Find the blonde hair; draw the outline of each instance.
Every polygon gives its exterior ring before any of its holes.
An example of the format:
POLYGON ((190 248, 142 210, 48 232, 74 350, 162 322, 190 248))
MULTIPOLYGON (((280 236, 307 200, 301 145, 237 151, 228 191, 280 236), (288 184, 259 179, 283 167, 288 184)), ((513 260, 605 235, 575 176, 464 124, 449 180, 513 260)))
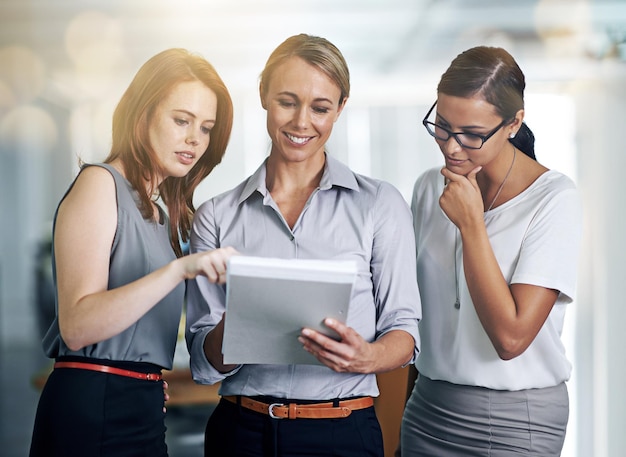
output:
POLYGON ((299 34, 288 38, 275 49, 270 56, 260 76, 261 95, 265 96, 275 69, 286 60, 292 57, 299 57, 320 70, 335 82, 341 91, 339 106, 349 97, 350 89, 350 77, 347 63, 338 48, 326 39, 305 34, 299 34))

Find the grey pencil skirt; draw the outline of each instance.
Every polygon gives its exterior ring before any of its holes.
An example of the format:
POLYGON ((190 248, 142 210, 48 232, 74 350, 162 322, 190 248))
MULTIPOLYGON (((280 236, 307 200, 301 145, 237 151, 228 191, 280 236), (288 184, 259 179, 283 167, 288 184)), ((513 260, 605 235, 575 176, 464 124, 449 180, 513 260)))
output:
POLYGON ((569 413, 569 400, 565 382, 554 387, 516 391, 500 391, 480 387, 457 385, 442 381, 433 381, 420 374, 405 409, 401 429, 401 457, 423 456, 442 457, 494 457, 525 456, 542 457, 561 455, 569 413))

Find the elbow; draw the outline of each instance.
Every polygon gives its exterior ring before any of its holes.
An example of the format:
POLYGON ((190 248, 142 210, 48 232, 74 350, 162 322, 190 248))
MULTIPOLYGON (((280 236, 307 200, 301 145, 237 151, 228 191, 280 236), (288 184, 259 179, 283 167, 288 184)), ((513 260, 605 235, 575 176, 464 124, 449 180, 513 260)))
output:
POLYGON ((404 367, 410 364, 414 361, 415 348, 416 348, 413 338, 411 338, 412 344, 412 345, 408 347, 403 361, 400 366, 400 367, 404 367))
POLYGON ((70 351, 75 352, 79 351, 87 345, 83 344, 82 344, 78 341, 71 340, 64 338, 63 339, 66 345, 70 351))
POLYGON ((387 340, 383 348, 383 357, 375 357, 380 363, 374 363, 372 371, 364 371, 367 373, 381 373, 391 371, 398 368, 406 366, 412 362, 416 348, 416 342, 413 336, 405 330, 394 330, 385 335, 393 335, 391 340, 387 340), (393 357, 388 356, 395 352, 393 357))
POLYGON ((499 358, 506 361, 511 360, 523 354, 528 347, 528 344, 524 341, 518 339, 512 338, 508 338, 493 342, 493 346, 497 353, 499 358))
POLYGON ((70 351, 75 352, 79 351, 88 345, 82 343, 80 340, 76 339, 70 339, 63 337, 62 337, 65 344, 68 348, 70 351))
POLYGON ((515 352, 511 351, 496 350, 500 359, 506 361, 511 360, 518 356, 519 354, 515 352))
POLYGON ((80 350, 87 346, 88 344, 79 332, 73 331, 69 329, 65 329, 60 325, 60 335, 64 343, 70 351, 75 352, 80 350))

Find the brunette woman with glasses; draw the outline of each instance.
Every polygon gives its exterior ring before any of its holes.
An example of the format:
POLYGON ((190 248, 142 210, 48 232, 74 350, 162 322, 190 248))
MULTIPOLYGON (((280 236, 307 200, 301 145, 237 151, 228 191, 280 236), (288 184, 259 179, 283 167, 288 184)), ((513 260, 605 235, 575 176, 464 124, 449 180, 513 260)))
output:
POLYGON ((581 232, 581 211, 578 193, 571 179, 536 162, 534 155, 534 137, 524 122, 524 75, 511 55, 501 48, 475 47, 458 55, 443 75, 437 89, 437 100, 422 122, 442 152, 446 166, 425 172, 416 182, 412 202, 417 255, 417 275, 424 314, 419 326, 423 349, 416 363, 417 378, 407 403, 402 422, 401 456, 558 456, 562 450, 568 418, 568 394, 565 382, 570 378, 571 366, 560 338, 567 306, 574 299, 581 232))

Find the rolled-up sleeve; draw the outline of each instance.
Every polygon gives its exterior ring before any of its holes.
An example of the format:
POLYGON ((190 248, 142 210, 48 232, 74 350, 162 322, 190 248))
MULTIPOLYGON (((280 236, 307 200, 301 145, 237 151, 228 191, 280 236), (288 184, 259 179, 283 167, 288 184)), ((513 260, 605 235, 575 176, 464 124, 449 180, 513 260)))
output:
MULTIPOLYGON (((410 363, 414 362, 420 350, 419 321, 421 317, 421 305, 416 273, 415 242, 410 208, 398 190, 386 182, 356 174, 328 155, 327 163, 319 186, 312 194, 295 224, 289 227, 265 185, 265 165, 233 190, 212 198, 198 208, 192 227, 190 249, 192 253, 233 245, 242 255, 284 258, 348 260, 356 262, 358 272, 351 297, 346 323, 370 343, 391 331, 402 330, 412 336, 415 344, 410 363)), ((226 287, 209 283, 206 278, 201 277, 188 282, 186 339, 191 358, 191 369, 194 380, 199 383, 212 384, 223 380, 221 390, 239 394, 279 393, 296 398, 334 398, 338 396, 377 395, 376 377, 372 374, 336 373, 331 370, 305 366, 248 364, 228 374, 220 373, 209 363, 204 352, 205 337, 220 321, 226 308, 226 287), (312 371, 318 374, 314 379, 309 377, 312 371)))
MULTIPOLYGON (((207 335, 221 320, 225 307, 225 287, 210 283, 205 277, 199 276, 187 282, 186 319, 186 341, 188 350, 190 354, 190 369, 195 382, 203 384, 215 384, 238 370, 227 373, 222 373, 215 369, 207 359, 204 350, 204 341, 207 335)), ((215 222, 213 200, 203 204, 198 210, 194 218, 190 240, 190 254, 220 248, 217 228, 215 222)))

